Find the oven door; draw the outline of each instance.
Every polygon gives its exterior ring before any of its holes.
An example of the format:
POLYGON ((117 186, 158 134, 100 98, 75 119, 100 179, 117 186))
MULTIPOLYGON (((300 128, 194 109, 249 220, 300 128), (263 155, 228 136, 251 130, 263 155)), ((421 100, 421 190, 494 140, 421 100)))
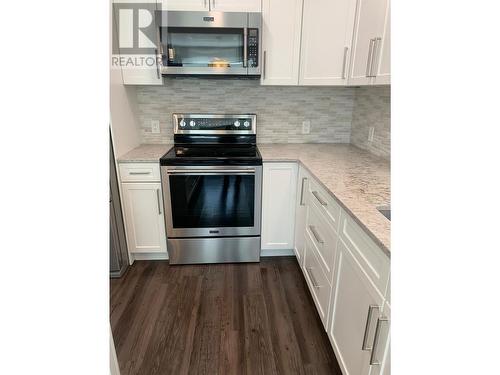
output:
POLYGON ((241 236, 260 236, 262 166, 161 166, 162 176, 167 234, 168 238, 202 237, 241 236))
POLYGON ((260 19, 260 14, 241 13, 168 11, 169 12, 160 12, 161 16, 159 21, 160 29, 160 39, 162 55, 162 74, 173 75, 218 75, 255 75, 260 73, 257 50, 258 46, 258 39, 251 34, 259 35, 260 19), (252 21, 249 34, 249 17, 252 21))

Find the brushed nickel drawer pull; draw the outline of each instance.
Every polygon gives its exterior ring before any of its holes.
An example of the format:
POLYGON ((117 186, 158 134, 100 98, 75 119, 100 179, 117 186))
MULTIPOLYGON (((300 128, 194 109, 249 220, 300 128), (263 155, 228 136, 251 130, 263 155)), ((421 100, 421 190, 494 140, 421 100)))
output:
POLYGON ((312 267, 306 267, 306 271, 310 278, 314 288, 319 289, 321 287, 317 282, 312 271, 312 267))
POLYGON ((312 193, 322 206, 326 206, 328 205, 327 202, 324 201, 321 197, 317 191, 312 191, 312 193))
POLYGON ((318 242, 320 244, 324 244, 324 242, 319 235, 314 226, 310 225, 309 224, 309 228, 313 235, 317 243, 318 242))
POLYGON ((376 355, 378 344, 379 344, 380 328, 382 322, 388 322, 388 318, 384 317, 380 317, 382 318, 378 318, 376 327, 375 332, 374 340, 372 345, 372 349, 370 359, 370 365, 380 365, 380 361, 376 360, 376 355))
POLYGON ((130 171, 129 174, 132 175, 147 175, 152 173, 150 171, 144 172, 138 172, 130 171))
POLYGON ((376 305, 370 305, 368 309, 368 313, 366 323, 363 341, 362 346, 362 350, 364 351, 368 351, 372 350, 372 347, 368 347, 367 342, 370 329, 371 322, 373 314, 373 311, 376 310, 380 311, 380 306, 376 305))

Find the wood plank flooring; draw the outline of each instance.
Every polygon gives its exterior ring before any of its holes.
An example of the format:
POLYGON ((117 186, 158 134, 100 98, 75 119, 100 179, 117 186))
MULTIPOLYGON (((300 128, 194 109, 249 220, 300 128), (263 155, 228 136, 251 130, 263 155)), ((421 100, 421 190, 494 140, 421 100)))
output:
POLYGON ((117 354, 122 375, 137 374, 146 375, 165 374, 250 374, 327 374, 342 375, 296 260, 292 257, 262 258, 261 263, 170 266, 167 261, 136 261, 123 278, 111 280, 110 291, 111 298, 110 305, 111 323, 117 354))

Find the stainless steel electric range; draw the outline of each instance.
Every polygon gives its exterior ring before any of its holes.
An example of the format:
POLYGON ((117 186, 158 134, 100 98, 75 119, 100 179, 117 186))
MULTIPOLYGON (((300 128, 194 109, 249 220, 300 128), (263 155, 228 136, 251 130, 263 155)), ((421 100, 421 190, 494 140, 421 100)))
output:
POLYGON ((262 159, 256 144, 256 115, 174 114, 174 147, 160 159, 165 218, 167 233, 167 247, 171 264, 215 263, 238 262, 258 262, 260 258, 262 168, 262 159))

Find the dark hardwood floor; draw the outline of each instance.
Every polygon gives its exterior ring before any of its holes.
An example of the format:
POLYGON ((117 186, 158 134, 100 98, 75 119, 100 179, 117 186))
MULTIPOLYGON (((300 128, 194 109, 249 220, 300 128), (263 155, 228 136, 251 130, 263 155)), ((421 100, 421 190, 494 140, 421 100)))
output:
POLYGON ((341 374, 339 367, 296 260, 292 257, 262 258, 261 263, 181 266, 170 266, 167 261, 136 261, 123 278, 111 280, 111 323, 117 354, 122 375, 135 374, 147 375, 160 374, 249 374, 341 374))

